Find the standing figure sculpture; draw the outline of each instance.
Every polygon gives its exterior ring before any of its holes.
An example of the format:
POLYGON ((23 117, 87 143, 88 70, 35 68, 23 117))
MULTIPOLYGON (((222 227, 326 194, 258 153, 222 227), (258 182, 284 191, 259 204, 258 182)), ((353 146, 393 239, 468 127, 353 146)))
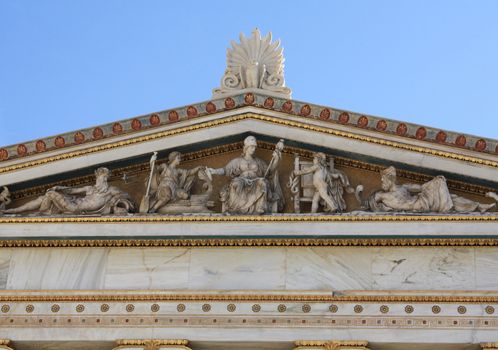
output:
POLYGON ((279 177, 277 167, 281 157, 281 152, 283 148, 283 140, 280 140, 273 153, 272 159, 269 165, 259 158, 254 156, 257 145, 255 136, 249 136, 244 140, 243 155, 232 160, 223 168, 216 169, 208 168, 209 174, 224 175, 231 177, 230 183, 224 186, 220 193, 220 197, 222 204, 222 212, 233 214, 257 214, 274 213, 282 210, 284 205, 284 200, 279 181, 279 177))
MULTIPOLYGON (((148 208, 141 208, 141 211, 151 213, 157 212, 162 208, 170 204, 178 201, 191 199, 190 192, 197 174, 202 175, 199 173, 207 168, 203 166, 199 166, 192 169, 182 169, 177 167, 181 162, 181 153, 174 151, 169 154, 168 158, 168 162, 160 165, 154 170, 155 154, 151 160, 151 170, 150 189, 150 193, 152 201, 148 208)), ((182 211, 189 211, 187 209, 182 211)))
MULTIPOLYGON (((325 212, 343 212, 348 208, 343 196, 345 191, 348 193, 355 193, 355 189, 351 186, 348 178, 346 174, 334 168, 334 163, 332 159, 328 165, 325 153, 318 152, 313 155, 313 164, 305 168, 301 168, 305 165, 300 162, 298 157, 296 157, 296 168, 291 174, 288 185, 295 197, 296 212, 300 212, 299 205, 301 198, 299 198, 299 176, 308 174, 312 174, 313 195, 311 199, 312 204, 311 209, 311 213, 316 213, 320 204, 322 204, 325 212)), ((362 190, 362 186, 358 186, 356 193, 362 190)))
POLYGON ((8 214, 13 214, 34 211, 38 214, 58 214, 62 213, 77 214, 124 214, 133 211, 134 207, 127 193, 122 191, 116 187, 108 184, 108 179, 110 175, 110 171, 106 168, 100 167, 95 172, 96 181, 95 185, 74 188, 63 186, 55 186, 47 190, 45 194, 19 207, 5 210, 2 212, 8 214))
POLYGON ((391 166, 381 172, 381 178, 382 190, 379 190, 370 195, 365 205, 368 209, 379 212, 386 211, 423 212, 448 213, 449 212, 472 212, 477 211, 484 212, 495 206, 495 203, 489 204, 485 204, 470 200, 450 193, 446 183, 446 179, 442 176, 437 176, 433 179, 421 185, 417 184, 406 184, 398 185, 396 182, 396 169, 391 166))
POLYGON ((0 193, 0 212, 6 209, 7 205, 9 205, 11 202, 10 192, 6 186, 3 186, 3 190, 0 193))

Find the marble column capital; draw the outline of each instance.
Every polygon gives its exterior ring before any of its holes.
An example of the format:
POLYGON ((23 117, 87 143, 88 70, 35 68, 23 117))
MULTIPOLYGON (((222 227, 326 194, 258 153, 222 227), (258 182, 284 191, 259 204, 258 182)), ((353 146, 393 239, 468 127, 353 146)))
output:
POLYGON ((368 350, 368 341, 344 341, 334 340, 328 341, 306 340, 302 340, 300 341, 296 341, 294 350, 368 350))
POLYGON ((487 342, 485 343, 480 343, 481 349, 488 350, 498 350, 498 342, 487 342))
POLYGON ((192 350, 187 346, 189 341, 185 340, 165 339, 137 339, 135 340, 132 339, 128 340, 118 340, 117 343, 119 345, 112 350, 177 350, 192 350))

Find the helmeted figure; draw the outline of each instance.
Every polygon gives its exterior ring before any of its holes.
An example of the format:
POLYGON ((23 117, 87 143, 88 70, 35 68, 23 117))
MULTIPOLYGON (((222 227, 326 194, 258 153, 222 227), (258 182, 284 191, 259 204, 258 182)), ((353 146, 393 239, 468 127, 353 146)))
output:
POLYGON ((283 209, 284 200, 279 181, 277 166, 281 156, 282 141, 277 144, 277 147, 273 153, 273 157, 270 165, 254 155, 257 146, 257 142, 255 136, 249 136, 244 140, 243 155, 232 160, 223 168, 217 169, 207 169, 211 174, 224 175, 231 177, 230 183, 224 186, 220 192, 220 197, 222 204, 222 212, 226 213, 241 214, 260 214, 277 212, 283 209))

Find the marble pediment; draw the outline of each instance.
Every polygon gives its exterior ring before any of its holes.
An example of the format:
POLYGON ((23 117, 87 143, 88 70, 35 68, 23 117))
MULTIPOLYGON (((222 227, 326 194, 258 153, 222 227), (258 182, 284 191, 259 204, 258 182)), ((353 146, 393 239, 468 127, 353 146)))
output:
MULTIPOLYGON (((156 113, 55 137, 69 140, 71 135, 84 134, 84 141, 36 151, 31 149, 42 141, 48 146, 50 138, 25 143, 26 154, 10 157, 11 150, 20 146, 3 147, 9 150, 9 157, 0 161, 0 185, 9 187, 11 201, 7 208, 16 208, 36 199, 55 186, 77 188, 95 184, 95 170, 104 167, 110 170, 109 184, 128 194, 134 208, 128 213, 111 211, 92 213, 40 215, 35 211, 21 214, 3 214, 0 218, 0 232, 7 238, 32 237, 43 238, 70 234, 76 238, 148 237, 169 238, 164 244, 184 244, 181 237, 203 240, 207 237, 273 237, 282 235, 307 240, 303 244, 337 244, 337 236, 349 241, 351 236, 424 236, 493 236, 497 210, 493 207, 484 213, 376 213, 364 211, 355 193, 343 193, 346 209, 340 212, 324 213, 320 208, 316 214, 311 213, 311 200, 302 202, 298 214, 289 182, 297 159, 310 163, 317 152, 323 153, 336 169, 346 175, 352 188, 363 187, 363 199, 381 187, 381 172, 390 166, 396 167, 398 183, 424 184, 438 175, 445 176, 448 189, 452 194, 488 205, 496 202, 485 193, 498 191, 498 157, 487 149, 496 141, 486 140, 486 152, 478 150, 395 133, 391 130, 398 122, 371 117, 365 128, 359 120, 365 116, 330 108, 253 93, 247 93, 156 113), (241 155, 248 135, 257 139, 256 156, 269 164, 280 139, 284 144, 278 169, 282 192, 282 206, 278 211, 246 216, 224 214, 219 192, 231 181, 225 176, 213 175, 211 192, 207 196, 203 181, 195 180, 191 189, 192 203, 204 198, 204 202, 194 210, 183 209, 191 203, 182 202, 173 210, 159 210, 153 213, 140 213, 139 207, 147 187, 151 155, 157 151, 157 165, 166 164, 171 152, 181 152, 182 158, 179 169, 221 168, 241 155), (383 131, 375 128, 382 120, 388 125, 383 131), (312 242, 308 238, 322 237, 333 240, 312 242), (60 225, 72 225, 68 232, 61 233, 60 225), (169 226, 167 231, 156 229, 161 222, 169 226), (456 217, 462 224, 445 225, 456 217), (47 223, 41 232, 39 222, 47 223), (344 113, 348 114, 348 123, 344 122, 344 113), (140 223, 141 230, 136 230, 136 223, 140 223)), ((346 244, 370 244, 355 239, 346 244)), ((117 207, 123 208, 124 200, 117 207)), ((204 241, 194 244, 210 244, 204 241)), ((415 126, 407 125, 409 131, 415 126)))

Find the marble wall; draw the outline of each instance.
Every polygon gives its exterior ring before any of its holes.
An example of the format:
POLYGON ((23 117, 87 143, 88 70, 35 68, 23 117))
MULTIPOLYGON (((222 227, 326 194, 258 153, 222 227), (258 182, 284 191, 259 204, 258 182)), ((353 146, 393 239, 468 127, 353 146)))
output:
POLYGON ((265 248, 242 247, 238 248, 22 248, 0 249, 0 289, 122 289, 235 290, 240 289, 259 290, 498 290, 498 249, 481 247, 423 247, 415 248, 393 247, 271 247, 265 248))

